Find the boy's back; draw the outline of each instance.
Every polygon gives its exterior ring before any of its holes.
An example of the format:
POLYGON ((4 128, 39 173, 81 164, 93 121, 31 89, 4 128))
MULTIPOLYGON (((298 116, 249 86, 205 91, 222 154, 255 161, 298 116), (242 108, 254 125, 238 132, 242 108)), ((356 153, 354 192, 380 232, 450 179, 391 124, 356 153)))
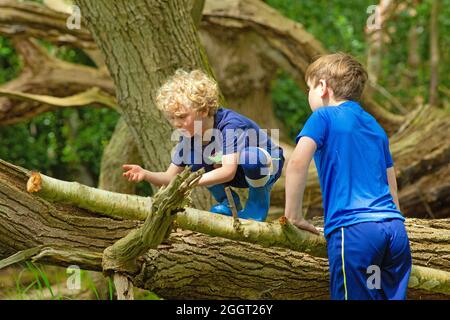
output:
POLYGON ((301 217, 301 209, 306 182, 307 171, 313 156, 318 172, 322 191, 325 222, 324 232, 326 236, 330 275, 330 293, 332 299, 405 299, 411 268, 411 254, 403 217, 399 210, 395 173, 389 149, 388 139, 384 131, 372 116, 365 112, 356 101, 360 101, 367 78, 367 73, 362 65, 348 54, 336 53, 323 56, 309 65, 305 73, 305 78, 308 88, 308 101, 313 113, 297 137, 297 145, 292 154, 286 172, 286 198, 285 217, 301 229, 312 230, 312 226, 301 217))
POLYGON ((317 148, 314 158, 319 175, 323 198, 325 222, 325 237, 337 228, 362 222, 379 221, 394 218, 404 219, 397 209, 390 192, 387 176, 386 169, 393 166, 392 160, 389 149, 388 139, 384 131, 374 118, 362 109, 360 105, 353 101, 348 101, 336 106, 330 106, 322 107, 314 111, 297 137, 297 141, 303 136, 308 136, 316 142, 317 148))

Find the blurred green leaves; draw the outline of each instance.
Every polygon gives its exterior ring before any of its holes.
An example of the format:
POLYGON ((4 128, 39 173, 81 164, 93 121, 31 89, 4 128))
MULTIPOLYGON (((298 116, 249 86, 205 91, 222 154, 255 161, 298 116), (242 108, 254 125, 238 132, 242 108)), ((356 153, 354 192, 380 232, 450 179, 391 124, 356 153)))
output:
MULTIPOLYGON (((423 101, 428 101, 430 73, 429 60, 429 31, 431 4, 433 0, 422 0, 411 6, 403 6, 406 10, 400 10, 387 24, 387 39, 382 56, 382 69, 380 73, 380 84, 407 107, 418 98, 423 101), (418 53, 420 60, 419 67, 411 69, 408 65, 409 31, 414 25, 417 29, 418 53), (412 73, 416 75, 411 85, 405 85, 402 81, 406 73, 412 73), (415 7, 416 15, 412 14, 411 7, 415 7)), ((302 24, 308 32, 312 33, 323 45, 329 52, 343 51, 351 54, 366 65, 368 48, 365 31, 367 20, 371 13, 366 12, 369 6, 378 4, 380 0, 360 0, 356 1, 338 0, 329 1, 325 0, 265 0, 265 2, 286 16, 302 24)), ((306 99, 285 73, 280 72, 278 78, 274 83, 272 93, 276 116, 287 125, 290 136, 293 140, 302 127, 310 111, 306 99)), ((441 9, 439 15, 439 22, 440 66, 439 73, 440 85, 450 89, 450 61, 449 56, 450 38, 447 33, 450 28, 450 0, 441 0, 441 9)), ((410 5, 413 0, 408 0, 401 3, 410 5)))
MULTIPOLYGON (((86 168, 94 181, 98 180, 102 153, 112 134, 119 116, 115 111, 104 108, 96 108, 87 106, 79 109, 59 109, 42 114, 26 122, 15 125, 0 127, 0 158, 26 168, 36 170, 51 176, 67 180, 77 180, 76 167, 81 165, 86 168)), ((9 40, 0 37, 0 80, 0 84, 16 77, 20 70, 20 62, 9 40)), ((57 48, 48 43, 41 41, 39 42, 57 57, 70 62, 93 66, 95 64, 81 50, 64 47, 57 48)))
POLYGON ((20 62, 16 53, 9 40, 0 36, 0 84, 8 81, 16 77, 20 70, 20 62))
POLYGON ((308 103, 308 99, 306 94, 298 88, 297 84, 284 72, 280 71, 276 80, 272 84, 272 96, 275 115, 285 124, 287 133, 291 139, 294 139, 311 113, 311 110, 308 103))

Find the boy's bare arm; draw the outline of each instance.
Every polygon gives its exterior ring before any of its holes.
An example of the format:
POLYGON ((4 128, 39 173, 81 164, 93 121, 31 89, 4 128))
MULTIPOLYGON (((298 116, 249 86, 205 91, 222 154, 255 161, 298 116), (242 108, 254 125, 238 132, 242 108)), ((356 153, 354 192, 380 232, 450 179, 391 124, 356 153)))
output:
POLYGON ((316 148, 316 143, 310 137, 302 137, 299 141, 290 158, 286 171, 285 194, 286 192, 285 215, 288 220, 299 228, 310 231, 317 234, 320 233, 311 224, 304 220, 302 213, 302 204, 304 191, 306 186, 306 182, 309 166, 316 148))
POLYGON ((234 154, 222 155, 222 166, 209 172, 205 173, 199 181, 198 186, 207 186, 219 184, 227 182, 232 180, 236 174, 238 163, 238 153, 232 153, 234 154))
POLYGON ((157 186, 168 185, 170 182, 177 174, 182 172, 184 168, 171 163, 168 168, 165 172, 153 172, 146 170, 144 172, 145 174, 144 179, 148 182, 152 184, 157 186))
POLYGON ((394 167, 391 167, 387 169, 387 175, 390 192, 396 205, 398 210, 400 211, 401 210, 400 208, 397 191, 397 187, 396 176, 394 167))

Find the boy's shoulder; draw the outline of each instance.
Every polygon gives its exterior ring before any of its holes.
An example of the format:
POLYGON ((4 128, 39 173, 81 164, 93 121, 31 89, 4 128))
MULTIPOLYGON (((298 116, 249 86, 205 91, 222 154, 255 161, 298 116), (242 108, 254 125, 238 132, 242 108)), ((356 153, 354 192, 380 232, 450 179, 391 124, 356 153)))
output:
POLYGON ((336 120, 343 121, 350 120, 363 119, 365 123, 366 121, 377 123, 376 119, 361 106, 360 103, 353 101, 347 101, 338 105, 326 106, 321 107, 316 109, 313 113, 316 117, 319 117, 328 120, 333 120, 337 118, 336 120))
POLYGON ((231 109, 220 107, 216 113, 215 118, 216 125, 218 130, 239 128, 245 130, 256 126, 256 123, 252 120, 243 115, 238 112, 231 109))

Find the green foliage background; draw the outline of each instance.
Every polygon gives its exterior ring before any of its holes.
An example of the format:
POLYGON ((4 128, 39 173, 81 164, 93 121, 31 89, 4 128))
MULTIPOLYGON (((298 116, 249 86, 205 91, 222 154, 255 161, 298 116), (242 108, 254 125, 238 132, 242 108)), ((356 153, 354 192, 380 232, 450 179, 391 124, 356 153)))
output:
MULTIPOLYGON (((0 158, 15 164, 31 169, 37 170, 54 177, 66 180, 77 180, 75 167, 80 164, 87 168, 94 181, 98 180, 101 155, 110 138, 119 116, 112 110, 85 107, 87 108, 61 110, 45 113, 29 121, 15 125, 0 128, 0 158), (73 118, 78 119, 79 126, 74 134, 69 122, 73 118)), ((413 17, 404 12, 389 22, 390 42, 383 56, 383 66, 380 84, 407 106, 415 97, 422 96, 427 102, 429 82, 429 23, 431 0, 422 0, 417 7, 417 15, 413 17), (408 52, 408 31, 414 23, 419 29, 419 43, 421 62, 416 81, 411 87, 402 88, 399 81, 406 67, 408 52)), ((319 0, 267 0, 266 2, 286 16, 303 24, 330 52, 339 51, 350 52, 365 65, 367 47, 364 30, 369 14, 366 9, 377 2, 365 0, 353 1, 335 0, 331 1, 319 0)), ((307 97, 283 71, 279 71, 278 78, 272 83, 272 93, 276 116, 286 125, 290 138, 294 138, 311 112, 308 106, 307 97)), ((440 71, 440 84, 449 89, 449 60, 448 51, 450 39, 448 32, 450 25, 450 0, 442 0, 439 19, 441 56, 440 71)), ((15 78, 21 70, 21 62, 8 39, 0 37, 0 84, 15 78)), ((47 43, 43 43, 51 53, 64 60, 87 65, 93 65, 92 61, 79 50, 66 47, 57 48, 47 43)))

